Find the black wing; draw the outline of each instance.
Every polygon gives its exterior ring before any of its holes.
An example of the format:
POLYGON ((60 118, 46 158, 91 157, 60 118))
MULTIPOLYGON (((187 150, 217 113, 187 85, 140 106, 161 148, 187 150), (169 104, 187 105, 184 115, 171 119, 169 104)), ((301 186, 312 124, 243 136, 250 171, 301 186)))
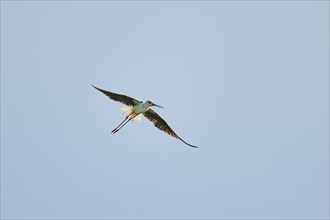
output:
POLYGON ((107 96, 111 99, 115 101, 117 101, 129 106, 134 106, 142 102, 128 96, 111 92, 98 88, 93 85, 92 85, 93 87, 101 92, 107 96))
POLYGON ((180 140, 184 143, 191 147, 193 147, 197 148, 199 147, 189 144, 179 137, 170 127, 166 122, 166 121, 159 116, 156 112, 151 109, 150 109, 144 113, 144 116, 148 119, 159 129, 176 138, 180 140))

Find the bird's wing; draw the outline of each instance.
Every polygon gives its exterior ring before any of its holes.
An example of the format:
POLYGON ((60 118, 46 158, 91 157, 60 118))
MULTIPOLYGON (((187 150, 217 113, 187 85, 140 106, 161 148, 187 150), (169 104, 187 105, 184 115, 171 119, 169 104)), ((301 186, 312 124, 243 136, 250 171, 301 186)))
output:
POLYGON ((166 122, 166 121, 159 116, 156 112, 149 108, 149 110, 144 113, 144 116, 152 122, 155 126, 156 127, 161 130, 174 137, 180 140, 184 143, 191 147, 193 147, 197 148, 198 147, 190 144, 189 144, 179 137, 170 127, 166 122))
POLYGON ((101 89, 92 85, 93 87, 101 92, 107 96, 111 99, 115 101, 117 101, 129 106, 133 106, 138 104, 142 102, 128 96, 111 92, 101 89))

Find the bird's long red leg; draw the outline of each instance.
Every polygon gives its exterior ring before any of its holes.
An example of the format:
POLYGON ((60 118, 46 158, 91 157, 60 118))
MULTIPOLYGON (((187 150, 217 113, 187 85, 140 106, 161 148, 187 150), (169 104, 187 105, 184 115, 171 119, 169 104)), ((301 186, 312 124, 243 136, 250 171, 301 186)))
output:
MULTIPOLYGON (((112 131, 113 135, 114 134, 120 130, 122 128, 130 121, 134 119, 137 115, 133 115, 135 116, 129 118, 124 124, 122 123, 121 122, 122 125, 117 127, 117 128, 112 131)), ((126 120, 125 118, 124 122, 126 120)), ((127 117, 129 117, 128 115, 127 117)))
POLYGON ((114 134, 121 125, 128 119, 130 118, 128 117, 132 114, 129 114, 129 115, 125 117, 125 118, 117 127, 113 129, 111 133, 113 133, 114 134))

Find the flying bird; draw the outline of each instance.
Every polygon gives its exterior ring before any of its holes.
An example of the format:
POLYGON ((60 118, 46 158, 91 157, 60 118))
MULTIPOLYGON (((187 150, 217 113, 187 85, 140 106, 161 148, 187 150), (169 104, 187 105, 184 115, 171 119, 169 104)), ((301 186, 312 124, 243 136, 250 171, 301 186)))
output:
POLYGON ((121 109, 125 115, 126 114, 125 120, 112 130, 112 134, 116 133, 130 121, 141 121, 141 113, 154 124, 154 126, 170 135, 186 144, 188 146, 197 148, 197 146, 192 145, 188 143, 178 136, 170 127, 165 120, 160 117, 155 111, 150 108, 155 105, 156 107, 163 108, 162 106, 156 104, 149 100, 143 102, 135 99, 128 96, 107 91, 99 88, 92 85, 93 87, 107 96, 111 99, 122 103, 128 106, 121 109))

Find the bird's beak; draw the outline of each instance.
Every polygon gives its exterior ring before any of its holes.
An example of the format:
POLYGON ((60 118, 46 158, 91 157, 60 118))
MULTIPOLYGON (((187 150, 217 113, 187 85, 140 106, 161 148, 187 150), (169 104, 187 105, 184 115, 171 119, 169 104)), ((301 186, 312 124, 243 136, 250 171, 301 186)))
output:
POLYGON ((153 103, 153 107, 154 106, 161 108, 165 108, 164 107, 153 103))

